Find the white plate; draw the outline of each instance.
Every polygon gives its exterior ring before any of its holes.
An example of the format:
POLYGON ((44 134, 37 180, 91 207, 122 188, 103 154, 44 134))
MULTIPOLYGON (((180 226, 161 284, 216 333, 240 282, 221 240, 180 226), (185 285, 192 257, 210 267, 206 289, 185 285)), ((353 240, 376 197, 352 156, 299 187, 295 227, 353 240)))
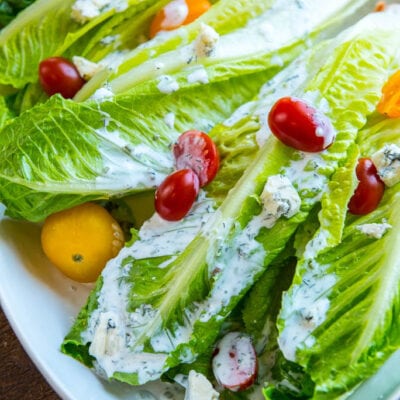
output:
POLYGON ((76 361, 60 352, 60 346, 80 308, 84 305, 90 289, 90 285, 79 284, 65 277, 49 263, 41 250, 40 241, 40 229, 38 225, 2 218, 3 207, 0 203, 0 277, 0 301, 5 314, 22 345, 33 361, 49 383, 63 400, 69 400, 164 399, 172 399, 167 391, 175 388, 155 384, 149 385, 144 389, 138 389, 131 386, 117 383, 109 383, 97 377, 93 372, 76 361), (151 397, 149 390, 156 395, 151 397))
MULTIPOLYGON (((173 388, 152 384, 143 389, 139 389, 123 384, 105 382, 75 360, 62 354, 59 350, 62 341, 79 310, 84 305, 91 286, 79 284, 65 277, 50 265, 41 250, 40 241, 40 226, 33 224, 11 220, 2 217, 3 208, 0 203, 0 277, 0 300, 4 311, 21 343, 38 368, 60 397, 65 400, 172 399, 165 391, 173 388), (150 394, 149 390, 154 393, 154 397, 150 394)), ((396 354, 380 373, 360 388, 354 396, 354 400, 400 399, 400 392, 395 393, 400 384, 400 376, 399 372, 400 355, 396 354)))

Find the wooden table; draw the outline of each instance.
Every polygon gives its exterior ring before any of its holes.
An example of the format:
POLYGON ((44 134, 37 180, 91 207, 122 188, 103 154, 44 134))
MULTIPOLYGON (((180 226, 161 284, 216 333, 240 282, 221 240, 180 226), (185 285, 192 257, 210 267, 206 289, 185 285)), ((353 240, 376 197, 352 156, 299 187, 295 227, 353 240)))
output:
POLYGON ((25 352, 12 330, 3 312, 0 307, 0 400, 60 400, 60 398, 47 383, 25 352))

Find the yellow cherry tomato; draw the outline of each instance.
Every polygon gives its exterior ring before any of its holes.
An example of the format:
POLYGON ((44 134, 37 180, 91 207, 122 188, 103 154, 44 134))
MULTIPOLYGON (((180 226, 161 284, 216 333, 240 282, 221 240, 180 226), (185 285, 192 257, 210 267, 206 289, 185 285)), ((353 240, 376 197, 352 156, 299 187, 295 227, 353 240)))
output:
POLYGON ((93 203, 85 203, 72 208, 52 214, 45 220, 41 234, 42 248, 48 259, 68 277, 79 282, 92 282, 97 279, 108 260, 116 256, 124 244, 124 235, 117 221, 100 205, 93 203))
POLYGON ((210 0, 173 0, 157 13, 153 19, 150 28, 150 37, 153 38, 159 31, 168 31, 173 30, 183 25, 186 25, 192 22, 208 10, 211 6, 210 0))

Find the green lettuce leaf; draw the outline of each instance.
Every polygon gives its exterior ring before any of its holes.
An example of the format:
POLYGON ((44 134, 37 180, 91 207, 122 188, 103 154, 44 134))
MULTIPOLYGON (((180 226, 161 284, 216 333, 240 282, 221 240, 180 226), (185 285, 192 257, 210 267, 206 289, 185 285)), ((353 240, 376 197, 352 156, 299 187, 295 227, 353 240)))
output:
MULTIPOLYGON (((280 317, 281 342, 288 358, 297 362, 309 373, 316 384, 314 399, 328 399, 347 398, 362 381, 372 376, 400 346, 400 326, 396 315, 400 300, 400 280, 397 250, 399 243, 398 233, 399 185, 386 189, 384 198, 377 210, 365 216, 357 217, 346 213, 347 207, 343 206, 342 213, 345 217, 343 234, 340 241, 334 246, 328 242, 322 243, 311 259, 311 252, 306 250, 300 260, 293 285, 285 296, 280 317), (372 229, 383 229, 381 239, 372 229), (290 335, 296 335, 297 339, 289 346, 290 335)), ((372 115, 371 122, 358 134, 359 157, 369 157, 389 143, 400 146, 400 121, 372 115)), ((352 180, 356 163, 340 181, 352 180)), ((324 226, 312 239, 314 243, 322 231, 337 228, 324 226)), ((328 202, 322 207, 330 207, 328 202)))
POLYGON ((221 121, 244 101, 254 96, 260 85, 273 71, 267 71, 246 79, 242 78, 200 87, 196 91, 187 90, 167 96, 162 94, 145 96, 121 96, 99 103, 95 102, 77 103, 54 96, 46 103, 35 107, 16 118, 1 131, 0 138, 0 201, 6 205, 8 215, 33 221, 41 221, 49 214, 89 200, 101 200, 153 189, 174 168, 170 147, 181 132, 190 129, 198 129, 208 132, 212 126, 221 121))
POLYGON ((6 98, 1 96, 0 97, 0 130, 11 120, 13 116, 12 112, 9 107, 6 101, 6 98))
MULTIPOLYGON (((117 94, 136 87, 146 91, 158 92, 164 79, 168 79, 174 84, 175 88, 200 85, 205 81, 209 82, 218 81, 243 74, 254 73, 272 65, 283 66, 302 52, 306 46, 312 44, 322 37, 332 35, 357 15, 361 16, 366 5, 371 3, 365 0, 351 1, 344 0, 333 3, 328 7, 317 1, 312 1, 308 6, 294 0, 274 1, 265 1, 221 0, 208 12, 191 25, 181 28, 175 33, 164 38, 157 38, 133 51, 108 79, 108 83, 112 91, 117 94), (198 52, 198 42, 202 36, 204 24, 215 29, 220 36, 210 54, 205 55, 198 52), (283 23, 293 27, 282 32, 283 23), (241 15, 241 19, 231 18, 232 14, 241 15)), ((92 94, 96 85, 88 84, 77 94, 76 99, 82 101, 92 94)))
POLYGON ((51 56, 69 56, 87 54, 96 47, 96 51, 104 55, 121 46, 126 46, 127 42, 118 40, 109 42, 103 40, 105 36, 118 35, 122 29, 126 35, 132 34, 131 47, 138 43, 133 40, 145 31, 144 23, 161 7, 166 4, 168 0, 127 0, 126 9, 119 10, 108 6, 96 17, 83 23, 75 21, 71 16, 71 9, 76 0, 38 0, 29 7, 23 11, 8 25, 0 33, 0 93, 6 91, 8 87, 20 89, 29 83, 34 83, 38 81, 38 66, 40 61, 51 56))
POLYGON ((348 217, 342 241, 339 245, 311 261, 301 263, 294 285, 285 297, 281 314, 284 340, 289 339, 289 335, 296 332, 302 334, 301 318, 307 318, 308 332, 301 342, 296 341, 296 361, 305 368, 316 384, 315 399, 335 399, 349 392, 363 380, 374 374, 386 360, 400 345, 400 326, 395 314, 399 306, 399 264, 397 253, 399 242, 397 231, 399 198, 398 187, 386 191, 385 197, 381 205, 375 212, 363 217, 348 217), (381 239, 373 238, 359 230, 361 226, 373 223, 385 223, 391 226, 381 239), (309 295, 313 298, 314 306, 310 306, 309 300, 304 300, 306 294, 305 283, 298 282, 300 278, 316 289, 308 289, 309 295), (322 322, 317 320, 326 312, 322 322), (297 302, 297 306, 293 307, 292 302, 297 302), (317 323, 313 325, 313 317, 317 323))

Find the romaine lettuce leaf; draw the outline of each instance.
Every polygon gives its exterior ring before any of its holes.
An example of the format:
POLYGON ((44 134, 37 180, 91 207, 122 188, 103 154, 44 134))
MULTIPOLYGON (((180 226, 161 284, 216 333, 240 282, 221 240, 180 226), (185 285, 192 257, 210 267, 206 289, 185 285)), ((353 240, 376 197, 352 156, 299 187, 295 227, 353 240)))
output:
MULTIPOLYGON (((318 49, 306 58, 306 71, 309 60, 318 60, 319 69, 309 68, 315 73, 295 95, 313 101, 314 106, 325 111, 337 132, 336 142, 321 154, 307 155, 286 147, 270 136, 238 182, 229 193, 218 210, 212 212, 205 224, 197 218, 199 232, 187 246, 173 247, 175 242, 160 235, 153 239, 154 247, 149 247, 150 242, 137 241, 130 247, 125 248, 106 268, 102 277, 102 286, 92 297, 93 301, 84 309, 63 345, 63 351, 80 359, 90 359, 97 370, 109 377, 136 385, 159 378, 165 371, 181 363, 192 362, 199 355, 205 352, 218 336, 222 323, 245 294, 287 244, 300 224, 305 221, 310 211, 320 200, 333 174, 347 163, 358 132, 374 109, 389 70, 397 62, 399 34, 397 15, 378 17, 373 34, 356 26, 353 35, 348 32, 318 49), (281 173, 290 178, 302 201, 300 211, 289 219, 282 218, 270 229, 263 226, 263 208, 259 197, 268 178, 281 173), (336 48, 329 58, 320 60, 321 53, 325 56, 327 47, 336 48), (313 86, 314 81, 320 82, 321 89, 317 92, 313 86), (357 87, 361 87, 365 96, 360 98, 357 87), (364 59, 372 59, 374 63, 366 63, 364 59)), ((170 225, 170 232, 179 232, 179 224, 170 225)))
POLYGON ((9 108, 5 97, 0 96, 0 130, 10 121, 13 116, 11 111, 9 108))
POLYGON ((137 44, 134 38, 141 35, 145 28, 143 24, 161 7, 166 4, 168 0, 127 0, 125 9, 120 9, 109 7, 98 16, 84 23, 75 21, 71 16, 72 7, 76 0, 38 0, 29 7, 20 13, 17 18, 4 28, 0 33, 0 93, 4 93, 8 87, 20 89, 29 83, 37 82, 38 78, 37 70, 40 61, 51 56, 69 56, 85 54, 97 47, 97 51, 103 55, 120 46, 126 45, 126 41, 103 41, 104 37, 120 33, 119 29, 123 29, 127 35, 132 34, 131 46, 137 44), (126 19, 135 19, 139 13, 139 16, 135 22, 127 24, 126 19))
POLYGON ((145 96, 118 96, 107 101, 78 103, 55 96, 46 103, 35 107, 16 118, 1 131, 0 138, 0 201, 6 205, 8 215, 33 221, 41 221, 49 214, 89 200, 107 199, 154 188, 174 168, 170 146, 181 132, 190 129, 198 129, 208 132, 211 127, 225 118, 244 101, 254 96, 260 85, 274 71, 266 71, 247 79, 240 78, 177 93, 167 96, 162 94, 145 96))
MULTIPOLYGON (((399 244, 398 231, 399 185, 386 189, 384 198, 377 210, 365 216, 357 217, 346 213, 347 207, 343 205, 341 213, 345 216, 343 238, 333 247, 330 242, 321 243, 314 253, 306 246, 298 265, 293 285, 285 296, 280 317, 281 345, 287 358, 297 362, 309 373, 316 384, 314 399, 328 399, 347 398, 360 383, 374 374, 393 353, 400 348, 400 327, 396 314, 400 300, 400 278, 397 251, 399 244), (290 335, 296 335, 296 340, 291 339, 290 335)), ((359 157, 369 157, 387 144, 400 145, 400 120, 383 118, 372 114, 371 122, 358 135, 359 157)), ((321 232, 337 231, 337 226, 322 226, 319 232, 312 238, 311 243, 316 243, 321 232)), ((352 180, 355 168, 354 163, 340 181, 352 180)), ((328 202, 321 207, 330 207, 328 202)))
MULTIPOLYGON (((345 25, 348 20, 358 18, 362 15, 364 7, 371 2, 365 0, 351 1, 341 0, 329 5, 313 0, 303 4, 295 0, 273 1, 265 1, 221 0, 208 12, 191 25, 181 28, 170 36, 158 38, 134 50, 108 79, 112 91, 117 94, 138 86, 144 86, 145 91, 160 91, 161 80, 167 78, 174 82, 175 88, 197 85, 207 82, 218 81, 242 74, 254 73, 272 65, 282 66, 302 52, 306 46, 315 42, 323 36, 332 35, 345 25), (205 23, 221 34, 214 47, 213 53, 209 55, 199 54, 197 47, 201 36, 205 35, 202 31, 205 23), (240 19, 230 17, 234 13, 241 15, 240 19), (288 28, 282 31, 284 23, 288 28)), ((80 101, 91 95, 96 85, 88 84, 77 94, 76 99, 80 101)))
POLYGON ((294 285, 285 297, 281 314, 281 340, 287 357, 292 358, 290 354, 295 350, 295 361, 302 365, 311 376, 316 385, 315 399, 335 399, 349 392, 363 380, 373 375, 386 360, 400 345, 400 326, 395 314, 399 306, 399 286, 400 279, 397 252, 399 244, 397 215, 400 202, 398 188, 394 187, 386 191, 385 197, 381 205, 375 212, 362 217, 348 216, 342 242, 337 246, 322 254, 314 260, 304 260, 300 263, 294 285), (387 224, 391 226, 381 239, 370 237, 361 231, 360 227, 370 223, 387 224), (294 340, 292 344, 287 343, 292 334, 302 335, 303 341, 294 340), (305 300, 307 292, 311 300, 305 300), (309 285, 306 291, 305 282, 309 285))

